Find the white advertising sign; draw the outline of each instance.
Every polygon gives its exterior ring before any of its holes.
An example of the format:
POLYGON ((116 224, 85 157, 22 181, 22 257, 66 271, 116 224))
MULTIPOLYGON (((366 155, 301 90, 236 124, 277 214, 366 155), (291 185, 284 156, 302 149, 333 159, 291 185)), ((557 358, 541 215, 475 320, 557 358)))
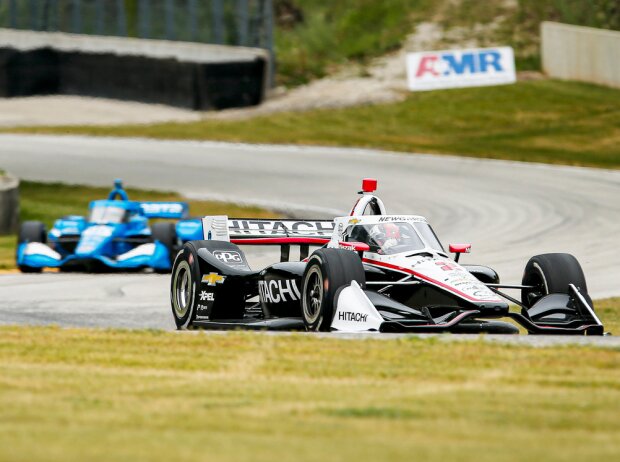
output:
POLYGON ((516 77, 513 48, 509 47, 457 50, 434 51, 411 53, 407 54, 407 66, 408 86, 411 91, 425 91, 439 89, 508 84, 516 82, 516 77))

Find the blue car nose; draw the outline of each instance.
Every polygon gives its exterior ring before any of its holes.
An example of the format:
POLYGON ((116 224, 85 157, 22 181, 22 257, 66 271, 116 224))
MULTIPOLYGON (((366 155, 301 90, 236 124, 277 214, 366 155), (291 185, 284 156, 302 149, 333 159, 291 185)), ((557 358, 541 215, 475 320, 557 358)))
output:
POLYGON ((104 246, 111 238, 113 234, 113 228, 109 226, 94 226, 86 229, 83 233, 74 253, 79 256, 88 256, 99 252, 102 246, 104 246))

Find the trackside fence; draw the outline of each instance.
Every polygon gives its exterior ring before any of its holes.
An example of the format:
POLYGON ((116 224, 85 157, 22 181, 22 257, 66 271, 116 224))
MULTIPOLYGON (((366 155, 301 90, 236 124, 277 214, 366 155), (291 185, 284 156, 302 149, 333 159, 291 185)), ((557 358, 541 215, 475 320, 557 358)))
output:
POLYGON ((254 47, 272 50, 273 28, 273 9, 272 0, 0 0, 0 27, 26 30, 94 35, 109 35, 113 36, 193 42, 254 47))
POLYGON ((543 22, 541 27, 542 64, 544 72, 551 77, 562 79, 583 81, 620 88, 620 32, 614 31, 549 22, 543 22))

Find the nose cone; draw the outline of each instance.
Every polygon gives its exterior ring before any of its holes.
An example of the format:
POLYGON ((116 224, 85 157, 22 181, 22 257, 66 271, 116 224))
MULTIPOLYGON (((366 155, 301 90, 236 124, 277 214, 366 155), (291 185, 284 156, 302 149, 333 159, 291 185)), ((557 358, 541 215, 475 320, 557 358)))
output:
POLYGON ((79 256, 89 256, 100 252, 111 238, 113 234, 113 228, 109 226, 98 225, 87 228, 83 233, 74 253, 79 256))
POLYGON ((457 263, 449 259, 439 258, 428 259, 414 265, 412 269, 416 272, 418 277, 427 281, 434 285, 439 287, 445 291, 476 305, 487 314, 493 314, 502 315, 507 312, 508 306, 503 299, 493 292, 464 268, 457 263))

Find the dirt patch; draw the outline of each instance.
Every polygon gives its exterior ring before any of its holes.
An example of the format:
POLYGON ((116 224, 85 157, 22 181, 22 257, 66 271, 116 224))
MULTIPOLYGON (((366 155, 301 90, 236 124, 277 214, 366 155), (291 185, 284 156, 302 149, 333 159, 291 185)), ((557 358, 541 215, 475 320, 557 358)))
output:
POLYGON ((171 121, 193 121, 201 119, 201 114, 196 112, 163 105, 156 105, 107 99, 72 96, 33 96, 29 97, 0 99, 0 126, 8 127, 25 126, 92 125, 125 124, 142 124, 171 121))

